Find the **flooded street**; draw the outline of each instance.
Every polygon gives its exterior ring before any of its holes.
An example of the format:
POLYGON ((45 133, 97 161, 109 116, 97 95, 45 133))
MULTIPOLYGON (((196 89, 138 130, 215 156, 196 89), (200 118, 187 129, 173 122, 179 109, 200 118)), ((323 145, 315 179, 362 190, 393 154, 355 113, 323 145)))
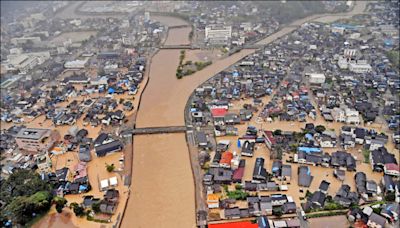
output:
POLYGON ((44 227, 51 228, 73 228, 77 227, 71 222, 72 217, 75 217, 72 211, 65 209, 64 209, 63 213, 59 213, 55 212, 55 210, 50 212, 42 219, 31 227, 36 228, 40 228, 44 227))
POLYGON ((319 218, 312 218, 308 220, 309 222, 309 227, 312 228, 328 228, 345 227, 349 227, 350 224, 349 223, 345 215, 342 216, 323 217, 319 218))

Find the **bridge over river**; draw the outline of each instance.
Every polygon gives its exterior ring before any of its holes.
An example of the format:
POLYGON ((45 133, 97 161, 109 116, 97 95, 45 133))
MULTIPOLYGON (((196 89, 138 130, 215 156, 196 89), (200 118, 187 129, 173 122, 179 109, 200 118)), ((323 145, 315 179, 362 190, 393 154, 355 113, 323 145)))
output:
POLYGON ((175 133, 184 133, 188 130, 191 130, 187 128, 189 127, 183 126, 169 126, 165 127, 151 127, 139 128, 127 129, 120 133, 123 135, 143 135, 156 134, 175 133))

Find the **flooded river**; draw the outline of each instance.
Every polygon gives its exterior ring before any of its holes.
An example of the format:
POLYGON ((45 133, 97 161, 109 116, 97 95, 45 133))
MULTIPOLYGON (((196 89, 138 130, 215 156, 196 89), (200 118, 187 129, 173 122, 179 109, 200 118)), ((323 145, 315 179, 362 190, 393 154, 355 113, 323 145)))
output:
MULTIPOLYGON (((195 209, 193 179, 190 167, 188 151, 184 134, 165 134, 161 135, 136 136, 134 144, 134 156, 131 194, 121 227, 146 227, 150 225, 156 227, 195 227, 195 209)), ((175 76, 176 68, 179 62, 179 56, 180 50, 160 50, 153 58, 150 67, 149 82, 143 93, 136 123, 136 127, 175 126, 184 124, 184 108, 188 98, 194 89, 206 80, 246 56, 254 52, 254 50, 244 50, 236 54, 223 59, 217 60, 210 66, 192 75, 179 80, 175 76)), ((187 36, 191 29, 183 28, 170 30, 165 44, 188 44, 187 36)), ((293 31, 296 26, 284 28, 266 39, 262 40, 262 44, 267 44, 293 31)), ((156 18, 167 25, 172 26, 183 25, 181 20, 168 17, 151 17, 156 18)), ((298 22, 294 22, 293 25, 307 21, 302 20, 298 22)))
POLYGON ((183 227, 187 228, 195 227, 194 185, 189 160, 189 156, 185 139, 185 134, 163 134, 157 135, 135 136, 134 146, 135 150, 133 165, 133 171, 131 193, 130 197, 123 221, 122 227, 183 227))

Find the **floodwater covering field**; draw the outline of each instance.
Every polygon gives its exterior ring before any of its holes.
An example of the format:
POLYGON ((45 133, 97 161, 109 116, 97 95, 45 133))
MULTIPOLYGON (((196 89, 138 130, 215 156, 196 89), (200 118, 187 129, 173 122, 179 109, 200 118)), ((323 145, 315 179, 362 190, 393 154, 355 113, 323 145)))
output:
POLYGON ((54 38, 53 38, 51 42, 56 43, 61 43, 69 40, 70 38, 73 43, 77 42, 81 42, 88 39, 92 36, 95 36, 97 33, 97 31, 82 31, 80 32, 71 32, 63 33, 58 36, 54 38))

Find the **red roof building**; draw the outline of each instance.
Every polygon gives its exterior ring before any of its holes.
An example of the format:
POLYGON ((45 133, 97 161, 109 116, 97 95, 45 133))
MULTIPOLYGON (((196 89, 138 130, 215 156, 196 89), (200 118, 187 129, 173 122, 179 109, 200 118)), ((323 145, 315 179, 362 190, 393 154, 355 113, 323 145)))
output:
POLYGON ((390 164, 385 164, 384 169, 384 173, 389 175, 396 176, 400 176, 400 169, 398 164, 392 163, 388 163, 390 164))
POLYGON ((268 148, 271 149, 273 148, 276 143, 276 140, 273 135, 272 131, 264 131, 265 142, 268 148))
POLYGON ((233 160, 233 154, 231 152, 225 151, 227 152, 223 152, 221 156, 220 165, 223 167, 230 167, 231 163, 232 158, 233 160))
POLYGON ((222 118, 226 115, 227 111, 226 109, 222 108, 212 108, 211 111, 213 118, 219 118, 217 117, 221 118, 222 116, 222 118))
POLYGON ((233 179, 232 177, 233 182, 241 182, 244 174, 244 167, 240 167, 236 169, 233 174, 233 179))
POLYGON ((211 228, 258 228, 258 227, 257 223, 253 223, 249 221, 245 221, 243 222, 229 222, 218 224, 209 224, 208 227, 211 228))

